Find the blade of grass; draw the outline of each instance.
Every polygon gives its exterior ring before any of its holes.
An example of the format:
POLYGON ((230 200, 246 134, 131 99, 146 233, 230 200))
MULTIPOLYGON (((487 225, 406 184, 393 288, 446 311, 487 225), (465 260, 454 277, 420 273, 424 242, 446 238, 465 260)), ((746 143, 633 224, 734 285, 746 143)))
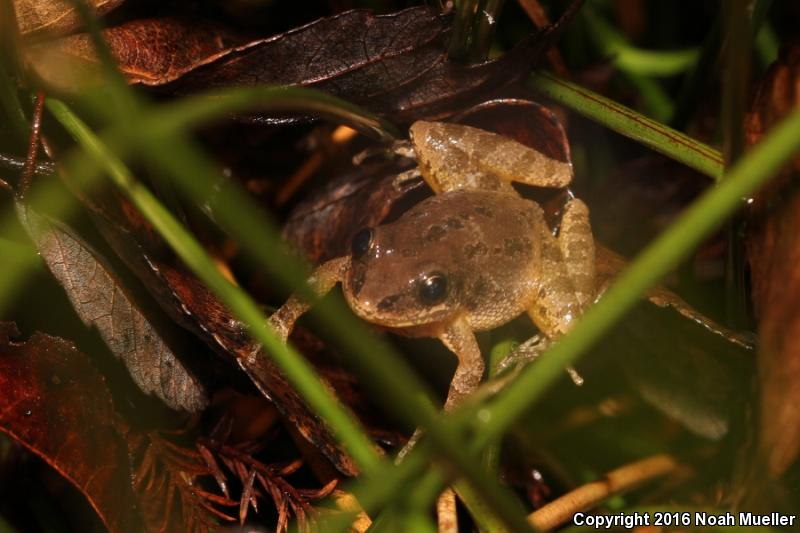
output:
POLYGON ((619 133, 717 180, 723 175, 722 157, 718 151, 686 135, 589 90, 542 71, 533 75, 527 82, 530 87, 551 99, 619 133))
POLYGON ((450 41, 448 52, 448 57, 453 60, 458 61, 462 60, 468 57, 471 48, 472 36, 472 29, 474 25, 476 14, 479 8, 480 0, 455 0, 455 16, 452 23, 450 41))
POLYGON ((486 60, 490 51, 496 28, 499 15, 505 0, 486 0, 480 11, 480 14, 473 30, 473 47, 470 58, 471 62, 481 62, 486 60))
POLYGON ((687 71, 696 63, 700 55, 700 50, 696 48, 690 48, 679 50, 658 51, 644 50, 630 45, 624 37, 620 34, 596 11, 587 6, 583 14, 587 27, 594 42, 601 48, 603 55, 607 56, 613 65, 621 70, 632 74, 644 76, 670 76, 687 71))
MULTIPOLYGON (((744 148, 744 121, 746 102, 748 96, 752 33, 750 29, 749 0, 731 0, 721 4, 725 26, 725 36, 724 60, 721 107, 721 122, 723 137, 723 154, 726 168, 730 168, 740 157, 744 148)), ((725 301, 726 321, 730 327, 741 329, 747 326, 747 304, 744 257, 743 221, 740 216, 735 216, 728 223, 726 229, 725 288, 725 301)))

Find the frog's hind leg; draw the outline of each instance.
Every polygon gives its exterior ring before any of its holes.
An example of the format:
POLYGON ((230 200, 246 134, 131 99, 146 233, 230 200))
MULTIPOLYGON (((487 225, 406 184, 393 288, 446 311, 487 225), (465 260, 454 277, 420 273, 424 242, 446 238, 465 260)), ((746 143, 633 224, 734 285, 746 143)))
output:
POLYGON ((589 219, 589 210, 585 203, 578 199, 573 199, 565 206, 560 225, 558 240, 568 275, 574 288, 575 295, 582 310, 593 301, 595 292, 595 247, 589 219))
POLYGON ((501 190, 513 192, 510 182, 518 182, 541 187, 564 188, 571 182, 573 173, 571 163, 558 160, 507 137, 491 132, 459 124, 418 121, 410 127, 411 140, 422 175, 436 193, 460 189, 501 190))

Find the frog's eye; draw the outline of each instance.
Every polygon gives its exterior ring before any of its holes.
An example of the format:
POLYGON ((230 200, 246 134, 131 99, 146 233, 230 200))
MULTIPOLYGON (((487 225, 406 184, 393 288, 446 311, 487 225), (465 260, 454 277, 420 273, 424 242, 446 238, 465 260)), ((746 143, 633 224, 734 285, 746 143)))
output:
POLYGON ((359 259, 369 251, 373 235, 372 229, 364 228, 355 234, 351 242, 351 254, 354 259, 359 259))
POLYGON ((433 272, 421 278, 419 284, 419 297, 423 304, 428 305, 434 305, 442 301, 447 295, 448 285, 446 276, 440 272, 433 272))

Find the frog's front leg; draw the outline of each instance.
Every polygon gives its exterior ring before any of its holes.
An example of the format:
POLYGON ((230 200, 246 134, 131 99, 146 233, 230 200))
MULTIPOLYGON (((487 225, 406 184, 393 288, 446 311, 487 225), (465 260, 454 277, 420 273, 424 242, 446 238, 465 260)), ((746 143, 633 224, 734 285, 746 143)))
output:
MULTIPOLYGON (((345 256, 328 261, 317 268, 306 282, 316 295, 322 296, 329 292, 337 283, 341 282, 350 265, 350 256, 345 256)), ((292 294, 288 300, 269 318, 270 325, 282 341, 286 341, 296 322, 311 306, 309 302, 296 294, 292 294)))
POLYGON ((484 372, 484 362, 475 335, 465 318, 458 318, 447 326, 438 338, 458 357, 458 364, 450 385, 444 408, 446 412, 458 405, 479 386, 484 372))

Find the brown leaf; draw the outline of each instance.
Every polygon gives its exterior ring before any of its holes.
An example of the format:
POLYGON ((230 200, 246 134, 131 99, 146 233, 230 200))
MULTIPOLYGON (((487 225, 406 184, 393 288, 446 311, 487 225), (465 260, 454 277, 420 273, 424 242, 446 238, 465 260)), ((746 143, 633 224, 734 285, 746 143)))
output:
MULTIPOLYGON (((800 238, 796 229, 800 226, 800 197, 797 193, 800 159, 795 159, 782 175, 768 184, 755 198, 749 214, 749 234, 747 238, 747 253, 751 268, 752 296, 759 324, 760 435, 759 445, 770 474, 777 477, 797 460, 800 449, 800 326, 800 267, 800 238)), ((746 136, 748 145, 753 145, 800 102, 800 44, 796 42, 782 50, 779 60, 769 70, 761 81, 746 120, 746 136)))
POLYGON ((172 408, 195 412, 202 410, 208 402, 204 387, 168 346, 99 255, 63 225, 39 215, 27 206, 17 203, 17 214, 52 273, 65 290, 76 312, 85 324, 95 326, 112 352, 125 363, 131 376, 140 389, 159 398, 172 408))
MULTIPOLYGON (((153 85, 168 85, 162 91, 185 94, 212 88, 264 85, 314 88, 359 104, 401 123, 409 123, 418 118, 441 118, 485 98, 486 94, 524 77, 577 11, 583 1, 575 1, 558 23, 526 39, 513 50, 497 60, 469 66, 449 61, 446 53, 449 19, 424 6, 410 8, 393 14, 377 16, 366 10, 347 11, 268 38, 249 40, 214 26, 184 19, 165 18, 134 21, 102 31, 111 51, 129 82, 153 85)), ((53 88, 74 91, 99 80, 96 74, 97 57, 87 34, 73 36, 30 47, 26 50, 26 59, 40 78, 53 88)), ((257 114, 250 117, 257 121, 286 120, 285 116, 257 114)))
POLYGON ((104 379, 93 366, 87 357, 67 341, 39 333, 34 334, 27 342, 16 342, 10 339, 19 335, 14 324, 0 323, 0 406, 0 429, 40 457, 82 492, 111 532, 142 531, 141 522, 133 503, 126 445, 117 428, 111 397, 104 379))
MULTIPOLYGON (((22 35, 44 32, 64 34, 76 29, 82 25, 82 21, 72 2, 65 0, 14 0, 13 4, 15 9, 19 30, 22 35)), ((91 0, 85 2, 97 16, 101 16, 111 11, 122 4, 125 0, 91 0)))
MULTIPOLYGON (((188 72, 233 52, 245 40, 217 26, 201 21, 167 17, 154 19, 141 19, 103 30, 103 35, 121 71, 131 84, 161 85, 175 80, 188 72)), ((26 50, 26 61, 46 84, 62 90, 77 90, 91 82, 99 60, 90 36, 82 33, 30 46, 26 50)))
MULTIPOLYGON (((419 118, 439 119, 484 99, 488 93, 524 77, 554 41, 583 3, 574 1, 565 14, 555 25, 527 38, 514 49, 499 59, 469 66, 449 61, 446 54, 449 20, 426 7, 415 7, 389 15, 375 16, 364 10, 348 11, 275 36, 186 76, 170 89, 179 92, 191 92, 206 88, 255 85, 272 85, 312 87, 356 103, 399 123, 410 123, 419 118)), ((257 120, 269 120, 269 116, 259 115, 257 120)))
POLYGON ((348 245, 356 231, 364 227, 373 227, 387 218, 398 200, 411 191, 418 190, 423 194, 430 194, 421 179, 407 184, 401 189, 394 186, 395 175, 403 168, 395 164, 378 164, 366 163, 332 181, 324 188, 302 202, 291 212, 283 230, 284 239, 304 254, 312 263, 319 263, 347 253, 348 245))

